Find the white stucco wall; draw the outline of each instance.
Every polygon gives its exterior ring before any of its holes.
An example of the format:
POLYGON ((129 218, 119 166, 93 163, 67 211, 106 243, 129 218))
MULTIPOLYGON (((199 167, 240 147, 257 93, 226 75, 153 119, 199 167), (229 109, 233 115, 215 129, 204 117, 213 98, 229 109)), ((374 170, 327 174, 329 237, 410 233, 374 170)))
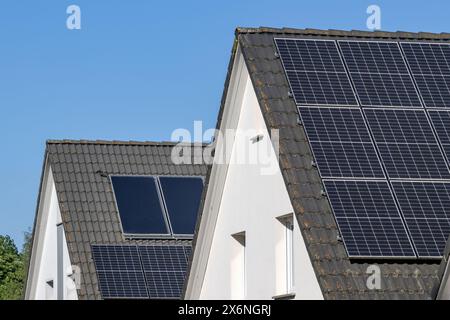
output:
MULTIPOLYGON (((57 299, 58 275, 58 262, 57 255, 58 251, 57 230, 57 226, 61 221, 61 217, 55 185, 50 168, 48 168, 45 177, 45 181, 41 195, 37 224, 35 232, 31 262, 29 273, 27 281, 26 299, 49 300, 57 299), (53 290, 49 289, 47 281, 53 280, 53 290)), ((71 264, 66 240, 64 235, 63 243, 63 247, 64 293, 64 299, 77 299, 77 293, 73 281, 67 275, 71 275, 71 264)))
MULTIPOLYGON (((229 164, 215 227, 207 232, 214 232, 204 278, 191 275, 191 281, 202 281, 200 299, 228 299, 236 297, 236 286, 232 287, 237 275, 231 275, 233 259, 236 249, 236 241, 231 235, 245 231, 246 246, 245 251, 246 278, 244 299, 270 299, 274 296, 285 293, 284 276, 280 273, 284 266, 284 261, 280 261, 280 232, 282 225, 276 218, 294 212, 275 155, 248 72, 242 72, 244 78, 239 81, 245 87, 241 107, 235 107, 236 113, 240 110, 237 133, 232 151, 232 158, 241 157, 243 150, 254 154, 265 146, 265 150, 271 150, 266 156, 259 156, 258 163, 250 164, 229 164), (263 135, 262 141, 251 144, 249 135, 243 133, 246 129, 263 135), (262 174, 269 171, 273 172, 270 174, 262 174), (267 161, 270 161, 270 169, 267 161)), ((294 219, 294 291, 296 299, 323 299, 322 294, 296 220, 294 219)), ((202 215, 209 214, 207 206, 202 215)), ((185 298, 196 298, 192 295, 185 298)), ((210 184, 209 188, 216 188, 210 184)))

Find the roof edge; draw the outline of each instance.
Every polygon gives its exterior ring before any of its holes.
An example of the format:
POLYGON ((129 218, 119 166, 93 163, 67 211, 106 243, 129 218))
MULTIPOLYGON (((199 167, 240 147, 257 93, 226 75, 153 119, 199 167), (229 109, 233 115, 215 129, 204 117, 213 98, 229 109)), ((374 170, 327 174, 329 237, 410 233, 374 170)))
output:
POLYGON ((330 29, 326 30, 318 29, 309 29, 283 28, 261 27, 237 27, 235 31, 236 36, 240 34, 259 34, 263 33, 278 34, 305 35, 306 36, 328 36, 343 37, 366 38, 402 39, 421 40, 450 40, 450 33, 415 32, 395 31, 396 32, 388 31, 374 31, 352 30, 342 30, 330 29))
POLYGON ((48 139, 46 141, 46 145, 59 144, 84 144, 89 145, 87 144, 102 145, 132 145, 155 146, 173 146, 177 145, 182 144, 190 145, 201 144, 205 147, 211 143, 203 142, 190 142, 182 143, 184 142, 164 141, 159 142, 155 141, 137 141, 129 140, 131 141, 111 140, 83 140, 85 139, 78 140, 64 139, 60 140, 48 139))

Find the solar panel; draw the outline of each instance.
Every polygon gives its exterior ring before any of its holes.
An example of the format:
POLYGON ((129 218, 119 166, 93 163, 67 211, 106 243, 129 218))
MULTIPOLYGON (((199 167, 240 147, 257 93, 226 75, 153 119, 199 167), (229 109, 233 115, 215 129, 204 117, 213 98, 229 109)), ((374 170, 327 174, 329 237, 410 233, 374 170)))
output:
POLYGON ((173 234, 186 235, 193 235, 196 223, 203 187, 203 180, 199 177, 177 177, 161 176, 159 179, 161 186, 163 195, 168 212, 170 222, 173 234))
POLYGON ((320 40, 294 39, 275 39, 276 44, 295 100, 298 105, 339 105, 346 106, 351 105, 356 106, 357 102, 336 45, 334 41, 320 40))
POLYGON ((117 204, 123 231, 126 234, 154 234, 169 235, 169 233, 162 208, 155 177, 139 176, 112 176, 111 179, 117 204))
POLYGON ((334 141, 338 139, 341 141, 366 143, 371 142, 370 135, 363 118, 361 111, 357 108, 320 108, 314 107, 310 108, 306 107, 300 107, 299 109, 302 120, 302 122, 306 127, 309 140, 314 141, 334 141))
POLYGON ((371 129, 382 159, 384 163, 390 178, 400 178, 415 179, 419 178, 428 179, 450 179, 450 174, 445 159, 440 150, 438 143, 435 138, 431 127, 429 123, 424 110, 386 109, 365 109, 364 112, 367 117, 368 124, 371 129))
POLYGON ((92 245, 92 255, 95 265, 98 277, 100 293, 104 299, 113 298, 134 298, 177 299, 181 297, 181 291, 184 283, 187 266, 192 246, 183 244, 169 245, 156 244, 154 245, 92 245))
POLYGON ((374 147, 370 138, 369 133, 360 110, 347 108, 312 108, 300 107, 299 110, 309 138, 318 167, 321 173, 322 177, 367 177, 369 178, 384 177, 383 172, 374 147))
POLYGON ((445 153, 448 159, 450 159, 450 112, 442 110, 436 111, 438 110, 430 110, 429 113, 432 122, 445 153))
POLYGON ((92 245, 92 255, 97 272, 99 284, 99 289, 103 298, 148 298, 148 295, 145 280, 141 265, 137 247, 133 245, 92 245))
POLYGON ((392 106, 421 107, 420 101, 399 47, 396 42, 379 42, 357 41, 337 41, 341 50, 343 58, 347 66, 357 94, 358 95, 362 106, 392 106))
POLYGON ((391 192, 386 181, 353 181, 325 180, 324 184, 349 256, 354 257, 416 257, 391 192))
POLYGON ((180 298, 182 289, 184 282, 188 259, 187 259, 185 251, 186 246, 180 245, 150 245, 148 246, 139 246, 139 252, 142 258, 143 269, 145 274, 150 298, 180 298))
POLYGON ((450 108, 450 44, 424 43, 400 43, 403 51, 419 90, 421 94, 426 107, 437 107, 450 108))
POLYGON ((438 257, 442 256, 446 242, 450 233, 450 182, 403 182, 393 182, 392 184, 401 209, 417 251, 420 257, 438 257))

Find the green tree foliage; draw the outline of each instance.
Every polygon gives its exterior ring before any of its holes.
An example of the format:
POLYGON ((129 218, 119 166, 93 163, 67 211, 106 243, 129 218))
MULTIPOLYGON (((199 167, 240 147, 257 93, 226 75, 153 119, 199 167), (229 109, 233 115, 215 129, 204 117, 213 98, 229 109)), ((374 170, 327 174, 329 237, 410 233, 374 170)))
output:
POLYGON ((31 242, 31 235, 27 232, 25 235, 25 243, 22 252, 19 252, 13 240, 8 236, 0 236, 0 300, 6 300, 21 299, 25 280, 27 261, 29 257, 31 242))

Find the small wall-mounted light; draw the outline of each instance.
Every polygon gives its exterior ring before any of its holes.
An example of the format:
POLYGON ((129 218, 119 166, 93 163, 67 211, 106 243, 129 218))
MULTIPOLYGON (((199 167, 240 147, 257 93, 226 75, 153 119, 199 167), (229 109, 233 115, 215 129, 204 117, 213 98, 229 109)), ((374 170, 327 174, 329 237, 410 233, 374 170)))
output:
POLYGON ((258 134, 260 135, 257 135, 253 137, 250 139, 252 142, 252 143, 256 143, 262 140, 264 136, 262 134, 258 134))

